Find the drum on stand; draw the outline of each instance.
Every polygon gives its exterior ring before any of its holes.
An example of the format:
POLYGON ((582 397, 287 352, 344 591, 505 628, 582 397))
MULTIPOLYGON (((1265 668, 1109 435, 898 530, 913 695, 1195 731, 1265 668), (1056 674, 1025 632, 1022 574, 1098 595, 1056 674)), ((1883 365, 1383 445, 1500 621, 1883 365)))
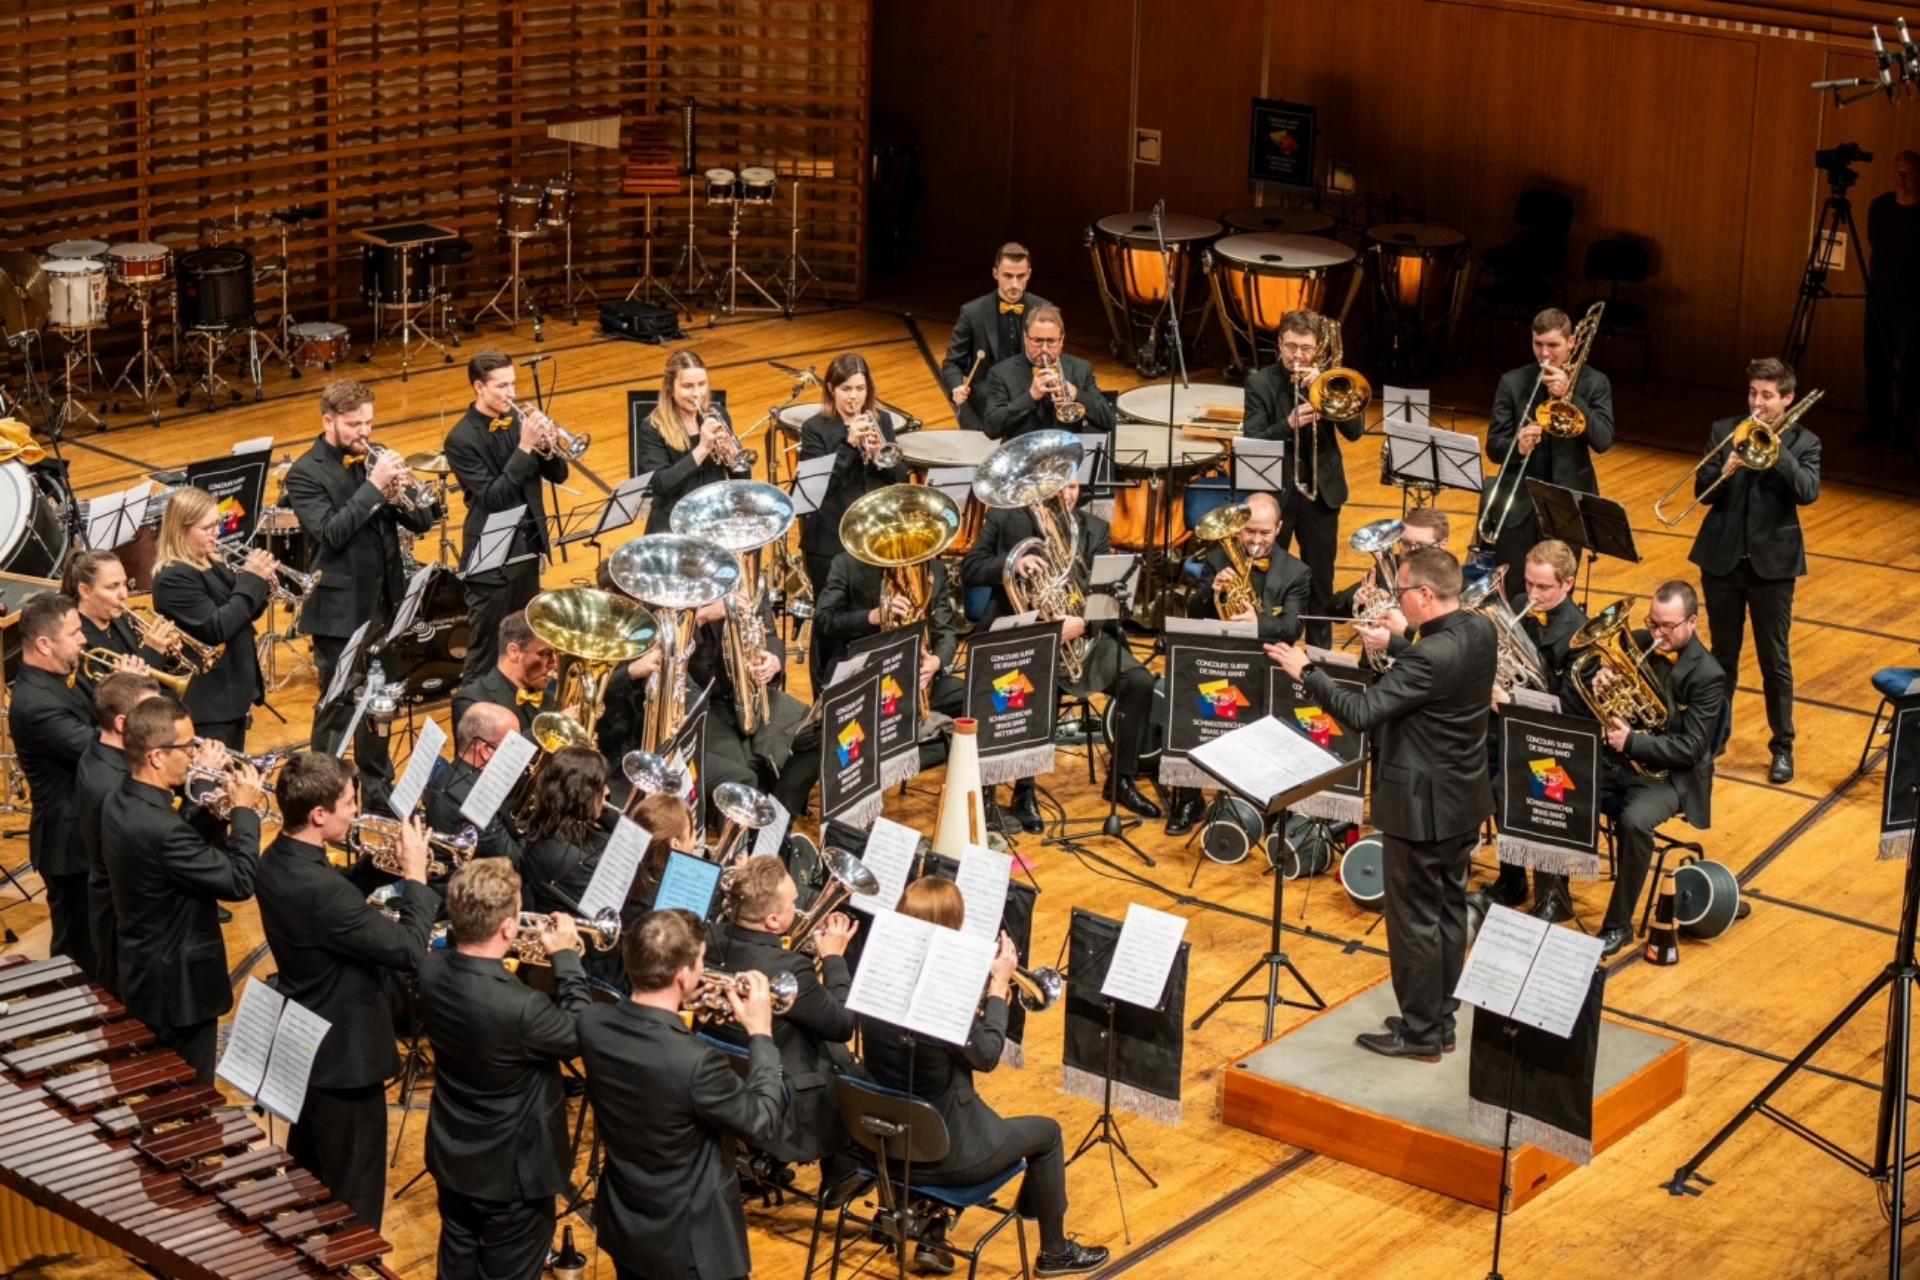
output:
POLYGON ((49 283, 50 323, 55 329, 74 330, 97 328, 108 322, 108 269, 105 261, 89 258, 74 259, 50 259, 43 264, 49 283))
POLYGON ((405 303, 417 305, 429 301, 432 296, 431 270, 423 260, 425 254, 416 250, 404 253, 400 247, 369 244, 363 250, 362 299, 367 306, 393 307, 405 303))
POLYGON ((115 283, 129 287, 146 286, 172 278, 173 252, 166 245, 148 242, 114 244, 106 250, 106 260, 111 280, 115 283))
POLYGON ((320 367, 328 369, 347 358, 351 348, 350 334, 346 326, 324 322, 310 322, 293 325, 290 330, 290 358, 297 364, 308 367, 320 367))
MULTIPOLYGON (((1225 458, 1225 446, 1221 441, 1188 436, 1175 430, 1171 443, 1164 423, 1122 421, 1116 426, 1112 464, 1117 478, 1146 481, 1116 489, 1110 532, 1113 549, 1142 553, 1157 551, 1164 540, 1162 531, 1179 527, 1184 523, 1185 493, 1190 482, 1225 458)), ((1227 392, 1238 398, 1240 389, 1221 386, 1204 388, 1199 383, 1185 391, 1210 397, 1217 392, 1219 404, 1231 404, 1227 392)), ((1164 388, 1142 388, 1122 394, 1122 402, 1143 392, 1164 394, 1164 388)), ((1161 400, 1156 414, 1164 421, 1167 403, 1161 400)))
POLYGON ((1331 215, 1320 211, 1272 207, 1242 207, 1222 213, 1221 218, 1229 234, 1265 234, 1333 237, 1337 220, 1331 215))
POLYGON ((739 198, 739 180, 735 170, 717 167, 705 170, 703 174, 705 197, 708 204, 731 203, 739 198))
POLYGON ((1161 218, 1167 253, 1164 262, 1150 212, 1133 212, 1105 216, 1088 228, 1085 237, 1111 329, 1113 353, 1133 364, 1143 376, 1153 377, 1165 372, 1172 363, 1167 344, 1170 340, 1169 307, 1179 308, 1183 333, 1190 343, 1204 325, 1188 322, 1188 281, 1192 259, 1223 233, 1222 225, 1211 218, 1169 213, 1161 218))
POLYGON ((555 228, 565 227, 570 221, 575 197, 575 189, 569 178, 549 179, 544 185, 539 220, 544 227, 555 228))
POLYGON ((1449 351, 1465 309, 1466 292, 1470 284, 1471 247, 1465 234, 1455 228, 1423 223, 1390 223, 1369 227, 1365 234, 1372 289, 1373 332, 1389 336, 1388 367, 1400 373, 1428 372, 1440 366, 1449 351))
POLYGON ((777 175, 773 168, 761 166, 748 166, 739 171, 740 201, 747 204, 769 204, 773 202, 777 189, 777 175))
POLYGON ((223 332, 251 328, 254 320, 253 273, 252 257, 246 250, 230 247, 196 249, 180 256, 176 274, 179 323, 191 332, 223 332))
POLYGON ((509 236, 523 238, 539 234, 542 228, 542 211, 546 193, 543 187, 532 184, 513 184, 498 193, 498 228, 509 236))
POLYGON ((1338 308, 1357 253, 1339 241, 1311 235, 1245 234, 1219 239, 1202 257, 1231 355, 1233 370, 1254 370, 1276 358, 1278 329, 1286 314, 1303 309, 1329 314, 1338 308))
MULTIPOLYGON (((900 436, 895 442, 915 482, 924 483, 930 469, 960 467, 976 469, 991 455, 998 443, 979 432, 959 430, 923 430, 900 436)), ((974 546, 984 523, 986 508, 970 489, 962 508, 962 521, 959 533, 944 554, 948 557, 961 557, 974 546)))
POLYGON ((0 465, 0 567, 10 573, 49 580, 59 576, 68 550, 68 530, 61 520, 59 504, 42 490, 29 468, 18 460, 0 465))

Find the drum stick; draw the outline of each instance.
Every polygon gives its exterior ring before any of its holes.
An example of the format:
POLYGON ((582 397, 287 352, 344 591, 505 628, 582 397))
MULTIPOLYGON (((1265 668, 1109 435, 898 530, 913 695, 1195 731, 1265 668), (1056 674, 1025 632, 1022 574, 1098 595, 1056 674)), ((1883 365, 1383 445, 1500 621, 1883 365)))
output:
POLYGON ((974 362, 962 386, 969 389, 976 376, 978 371, 982 366, 988 354, 986 350, 977 349, 974 362))

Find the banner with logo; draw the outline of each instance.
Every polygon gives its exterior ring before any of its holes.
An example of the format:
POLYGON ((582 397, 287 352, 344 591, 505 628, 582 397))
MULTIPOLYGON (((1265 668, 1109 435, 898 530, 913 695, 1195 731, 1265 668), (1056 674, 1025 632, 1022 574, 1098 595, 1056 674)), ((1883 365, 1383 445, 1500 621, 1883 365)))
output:
POLYGON ((821 729, 821 799, 823 819, 833 819, 864 831, 880 813, 883 800, 879 738, 880 675, 871 660, 857 672, 827 689, 823 702, 821 729))
POLYGON ((271 449, 188 463, 184 483, 204 490, 214 498, 218 517, 217 537, 224 542, 251 541, 264 501, 268 468, 272 461, 271 449))
POLYGON ((926 624, 923 620, 907 627, 880 632, 849 645, 843 659, 870 653, 866 668, 879 674, 878 744, 882 790, 899 785, 919 773, 919 737, 920 715, 919 676, 920 657, 925 643, 926 624))
POLYGON ((1500 861, 1558 874, 1592 878, 1600 873, 1600 861, 1597 850, 1601 725, 1591 717, 1576 717, 1515 703, 1505 706, 1497 719, 1502 761, 1496 796, 1499 829, 1498 854, 1500 861))
MULTIPOLYGON (((1346 764, 1368 759, 1368 734, 1341 726, 1301 683, 1292 679, 1285 669, 1273 664, 1269 669, 1271 714, 1346 764)), ((1362 768, 1340 783, 1297 801, 1290 810, 1294 815, 1339 823, 1359 824, 1364 818, 1368 769, 1362 768)), ((1374 677, 1371 668, 1359 666, 1352 655, 1336 654, 1317 659, 1314 667, 1348 692, 1363 694, 1374 677)))
POLYGON ((1157 774, 1162 785, 1205 788, 1218 784, 1187 757, 1196 748, 1228 732, 1263 718, 1267 713, 1267 671, 1271 663, 1258 639, 1190 636, 1175 634, 1168 636, 1166 733, 1157 774))
POLYGON ((661 754, 670 761, 676 761, 685 767, 688 776, 687 791, 683 797, 693 816, 693 830, 697 833, 705 831, 704 796, 705 757, 709 708, 708 695, 711 688, 710 683, 697 696, 677 732, 670 738, 661 754))
POLYGON ((969 642, 966 700, 967 714, 977 720, 981 781, 987 786, 1051 773, 1054 763, 1060 624, 1056 622, 975 634, 969 642))

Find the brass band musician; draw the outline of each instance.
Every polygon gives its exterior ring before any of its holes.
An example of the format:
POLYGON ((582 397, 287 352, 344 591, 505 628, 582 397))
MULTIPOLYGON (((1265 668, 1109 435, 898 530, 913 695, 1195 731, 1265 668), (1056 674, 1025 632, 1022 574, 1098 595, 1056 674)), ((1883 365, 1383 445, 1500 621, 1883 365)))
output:
POLYGON ((258 661, 254 623, 267 609, 279 565, 267 551, 257 548, 246 551, 233 568, 220 542, 227 523, 213 494, 195 487, 184 487, 173 492, 162 519, 157 548, 153 596, 156 611, 201 645, 225 647, 220 657, 188 685, 184 699, 202 736, 242 750, 253 704, 264 702, 265 688, 258 661))
MULTIPOLYGON (((833 455, 835 462, 817 511, 803 519, 801 542, 808 579, 817 591, 825 582, 834 557, 841 552, 840 521, 848 506, 865 492, 908 480, 906 465, 896 456, 889 462, 884 451, 896 438, 891 415, 880 405, 871 370, 863 356, 847 352, 830 362, 823 379, 822 410, 801 425, 800 460, 833 455)), ((824 669, 814 665, 816 675, 824 669)))
POLYGON ((1033 267, 1027 248, 1016 242, 1007 242, 997 250, 992 271, 994 290, 963 305, 939 374, 963 430, 984 430, 982 415, 974 393, 980 389, 979 375, 1020 351, 1027 312, 1052 305, 1028 289, 1033 267))
MULTIPOLYGON (((76 602, 87 650, 100 649, 128 658, 137 658, 153 669, 167 668, 181 646, 181 635, 173 623, 155 617, 144 635, 130 619, 127 602, 131 591, 123 562, 112 550, 82 549, 69 554, 62 576, 61 592, 76 602)), ((83 663, 76 683, 90 691, 94 685, 83 663)))
POLYGON ((669 532, 672 508, 681 496, 705 485, 729 479, 741 458, 726 407, 712 397, 706 363, 691 348, 682 348, 667 358, 659 402, 639 428, 637 448, 639 474, 651 474, 652 506, 645 532, 669 532))
POLYGON ((1112 431, 1117 420, 1114 405, 1100 388, 1091 363, 1064 351, 1064 320, 1058 307, 1042 304, 1025 311, 1022 348, 993 366, 985 375, 983 430, 988 437, 1001 441, 1032 431, 1056 428, 1106 434, 1112 431))

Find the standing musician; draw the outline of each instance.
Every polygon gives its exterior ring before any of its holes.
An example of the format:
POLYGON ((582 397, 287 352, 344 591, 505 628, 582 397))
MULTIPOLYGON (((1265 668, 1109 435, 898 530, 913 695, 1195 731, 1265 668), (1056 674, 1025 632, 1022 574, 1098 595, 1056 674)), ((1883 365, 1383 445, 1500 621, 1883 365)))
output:
POLYGON ((88 693, 74 684, 85 641, 79 613, 72 599, 52 591, 33 595, 22 608, 18 627, 20 663, 11 693, 9 727, 18 761, 28 783, 31 805, 28 833, 30 861, 46 889, 51 932, 49 955, 65 955, 91 974, 96 968, 88 917, 88 869, 83 848, 76 836, 75 786, 78 764, 95 740, 95 722, 88 693))
MULTIPOLYGON (((1719 482, 1703 500, 1709 507, 1688 558, 1699 568, 1714 657, 1729 679, 1729 712, 1747 618, 1751 616, 1770 737, 1770 782, 1783 785, 1794 777, 1793 675, 1789 637, 1796 579, 1808 572, 1798 509, 1819 499, 1821 442, 1804 424, 1782 434, 1774 466, 1762 471, 1741 466, 1726 442, 1740 420, 1729 416, 1712 424, 1708 444, 1721 461, 1704 465, 1695 476, 1696 496, 1719 482)), ((1765 425, 1777 426, 1796 397, 1795 371, 1775 358, 1760 358, 1747 365, 1749 416, 1765 425)))
POLYGON ((1007 242, 998 249, 991 274, 995 285, 994 291, 970 301, 961 308, 940 373, 942 384, 947 388, 962 430, 984 430, 978 405, 971 400, 977 375, 1020 352, 1026 312, 1051 305, 1045 299, 1026 290, 1033 270, 1027 248, 1016 242, 1007 242))
POLYGON ((497 629, 497 658, 493 666, 477 676, 464 675, 453 696, 452 711, 456 725, 473 705, 484 702, 510 708, 515 712, 520 733, 530 736, 533 717, 545 710, 560 657, 552 645, 535 633, 527 621, 525 610, 516 610, 501 618, 497 629))
MULTIPOLYGON (((1078 682, 1067 681, 1063 670, 1061 688, 1074 692, 1107 692, 1116 704, 1113 752, 1104 798, 1113 799, 1140 816, 1159 820, 1163 812, 1136 785, 1140 755, 1150 724, 1155 677, 1137 660, 1112 622, 1089 624, 1082 617, 1061 618, 1063 645, 1085 635, 1092 624, 1095 636, 1078 682)), ((1025 507, 989 509, 977 541, 962 561, 963 584, 992 587, 992 601, 979 627, 987 630, 997 618, 1015 612, 1005 590, 1006 555, 1021 541, 1038 533, 1032 514, 1025 507)), ((1059 500, 1079 524, 1077 578, 1084 585, 1095 556, 1111 553, 1109 524, 1091 511, 1077 509, 1080 487, 1076 479, 1059 490, 1059 500)), ((1014 785, 1012 813, 1024 831, 1036 835, 1043 829, 1033 779, 1025 778, 1014 785)), ((1030 554, 1015 569, 1028 576, 1045 575, 1049 567, 1044 557, 1030 554)))
POLYGON ((1064 351, 1064 320, 1058 307, 1048 304, 1031 307, 1025 313, 1022 347, 997 363, 986 373, 981 429, 992 439, 1003 440, 1033 431, 1057 428, 1111 435, 1116 423, 1115 407, 1100 388, 1090 362, 1064 351), (1077 422, 1062 419, 1062 405, 1079 404, 1085 413, 1077 422))
POLYGON ((734 461, 737 444, 725 406, 711 399, 709 375, 703 360, 691 348, 683 348, 667 358, 659 402, 639 429, 637 451, 639 474, 652 474, 650 489, 653 501, 645 533, 669 532, 672 507, 684 493, 734 477, 729 465, 734 461))
MULTIPOLYGON (((1327 320, 1312 310, 1298 310, 1283 317, 1278 337, 1278 361, 1247 378, 1243 432, 1248 439, 1287 440, 1292 459, 1286 469, 1291 482, 1281 497, 1280 547, 1295 545, 1310 574, 1309 612, 1328 615, 1339 532, 1339 513, 1349 494, 1339 437, 1357 441, 1364 433, 1364 416, 1338 423, 1323 419, 1301 390, 1302 378, 1317 368, 1322 355, 1327 320)), ((1305 629, 1309 643, 1325 648, 1331 643, 1331 624, 1310 622, 1305 629)))
POLYGON ((258 773, 244 760, 228 760, 220 743, 201 744, 187 708, 168 695, 143 700, 127 716, 123 736, 130 777, 106 802, 101 821, 101 842, 115 913, 121 1000, 128 1014, 154 1029, 157 1047, 174 1049, 194 1070, 199 1084, 213 1083, 217 1019, 233 1006, 226 953, 217 918, 219 901, 240 902, 253 896, 259 859, 263 789, 258 773), (228 834, 217 844, 206 839, 175 807, 175 795, 193 765, 226 770, 225 793, 232 803, 228 834))
POLYGON ((1483 522, 1494 535, 1492 545, 1496 562, 1510 567, 1503 587, 1510 596, 1517 596, 1527 551, 1540 540, 1538 521, 1523 480, 1530 477, 1588 494, 1598 493, 1593 454, 1606 452, 1614 441, 1614 418, 1610 380, 1589 363, 1581 367, 1578 385, 1570 388, 1567 366, 1573 353, 1575 324, 1565 311, 1548 307, 1531 320, 1533 363, 1509 371, 1500 378, 1490 415, 1486 451, 1490 460, 1508 460, 1486 491, 1483 522), (1585 431, 1575 438, 1550 435, 1533 420, 1536 407, 1550 399, 1569 398, 1585 414, 1585 431))
POLYGON ((1384 839, 1385 914, 1389 932, 1391 978, 1400 1013, 1382 1032, 1360 1034, 1355 1042, 1374 1053, 1434 1063, 1455 1044, 1454 996, 1467 945, 1466 880, 1480 825, 1493 809, 1486 740, 1498 645, 1490 622, 1460 608, 1461 568, 1449 552, 1424 547, 1401 559, 1397 585, 1401 606, 1420 637, 1368 688, 1353 692, 1310 666, 1305 650, 1283 642, 1268 646, 1268 653, 1346 728, 1374 734, 1377 784, 1372 815, 1384 839))
POLYGON ((112 892, 101 841, 101 823, 107 799, 119 790, 129 775, 123 735, 126 718, 141 701, 160 695, 160 686, 149 676, 124 671, 111 673, 97 685, 93 699, 99 734, 78 762, 75 773, 75 831, 87 868, 87 897, 94 965, 89 977, 115 995, 120 988, 112 892))
MULTIPOLYGON (((1662 692, 1670 713, 1665 727, 1655 732, 1636 730, 1616 718, 1607 728, 1605 738, 1611 753, 1603 758, 1602 806, 1618 806, 1619 865, 1600 936, 1604 956, 1611 956, 1633 941, 1635 911, 1653 855, 1653 832, 1660 823, 1682 813, 1690 825, 1702 829, 1709 827, 1715 744, 1723 731, 1728 699, 1725 672, 1697 636, 1697 596, 1691 584, 1678 580, 1662 583, 1648 609, 1646 630, 1635 633, 1635 641, 1644 652, 1651 642, 1654 658, 1645 664, 1648 676, 1662 692), (1659 778, 1633 767, 1667 774, 1659 778)), ((1612 672, 1603 668, 1594 675, 1596 686, 1612 681, 1612 672)))
MULTIPOLYGON (((803 519, 801 543, 808 580, 817 587, 826 581, 834 556, 843 550, 839 529, 842 516, 854 500, 877 488, 908 481, 904 460, 882 467, 874 460, 878 450, 896 439, 889 413, 880 407, 872 373, 864 357, 850 353, 837 356, 827 368, 822 411, 802 424, 799 455, 802 461, 831 454, 836 459, 817 512, 803 519)), ((815 674, 828 669, 815 665, 815 674)))
POLYGON ((741 975, 746 994, 725 992, 734 1019, 748 1036, 748 1069, 744 1080, 732 1067, 726 1053, 702 1044, 682 1021, 680 1010, 703 984, 705 925, 693 912, 675 909, 648 913, 623 934, 621 950, 631 983, 632 996, 617 1005, 594 1005, 577 1017, 587 1091, 608 1156, 592 1211, 598 1246, 614 1259, 616 1280, 734 1280, 748 1275, 751 1264, 733 1147, 736 1138, 761 1146, 772 1140, 786 1107, 783 1074, 772 1027, 767 978, 751 970, 741 975))
MULTIPOLYGON (((516 731, 519 723, 513 710, 496 704, 482 702, 470 704, 455 721, 454 757, 448 768, 435 770, 423 794, 425 813, 430 829, 446 832, 459 831, 466 821, 459 813, 488 762, 508 735, 516 731)), ((504 858, 518 872, 524 863, 521 844, 507 817, 507 805, 503 803, 480 833, 475 856, 504 858)))
POLYGON ((193 486, 175 490, 163 515, 157 546, 153 598, 156 611, 193 639, 210 646, 224 646, 224 652, 208 671, 193 677, 184 699, 201 735, 242 751, 253 705, 264 701, 265 688, 258 662, 253 622, 267 609, 278 562, 262 548, 248 549, 234 568, 221 544, 222 516, 212 494, 193 486))
MULTIPOLYGON (((155 669, 166 668, 180 649, 180 632, 171 622, 155 618, 149 638, 143 638, 128 615, 127 602, 130 593, 125 568, 115 553, 109 550, 77 549, 68 557, 62 577, 61 592, 76 602, 87 649, 101 648, 125 657, 136 657, 155 669)), ((90 691, 93 685, 82 665, 77 683, 90 691)))
MULTIPOLYGON (((820 964, 817 975, 813 957, 783 945, 796 917, 797 888, 778 855, 755 855, 733 872, 724 918, 711 926, 708 946, 717 966, 729 971, 753 970, 770 976, 785 970, 796 979, 796 995, 789 1011, 775 1017, 773 1035, 780 1053, 789 1102, 775 1137, 762 1146, 777 1160, 792 1163, 821 1162, 824 1186, 854 1169, 847 1153, 848 1139, 840 1122, 835 1076, 855 1066, 847 1046, 856 1029, 856 1017, 845 1005, 852 980, 844 955, 857 926, 846 914, 831 912, 810 934, 820 964)), ((736 1027, 723 1023, 713 1034, 733 1041, 744 1041, 736 1027)))
POLYGON ((331 1026, 313 1063, 299 1120, 290 1127, 286 1149, 373 1229, 379 1230, 384 1210, 387 1115, 385 1084, 402 1069, 383 980, 389 971, 411 975, 422 960, 441 899, 426 884, 428 849, 424 828, 417 817, 401 824, 398 847, 405 889, 397 898, 400 919, 396 922, 366 900, 364 893, 329 864, 326 845, 344 846, 359 810, 352 766, 330 754, 300 753, 287 760, 275 784, 283 831, 263 855, 256 884, 262 927, 277 968, 277 991, 327 1020, 331 1026))
MULTIPOLYGON (((816 597, 813 644, 819 662, 816 688, 830 675, 845 651, 853 643, 880 632, 886 615, 902 621, 912 613, 911 603, 903 596, 886 594, 883 570, 842 552, 833 557, 831 567, 816 597)), ((930 709, 951 716, 964 715, 965 683, 951 673, 957 657, 959 640, 945 560, 937 556, 930 562, 926 646, 922 653, 919 684, 927 691, 930 709)))
POLYGON ((518 932, 523 886, 512 868, 499 858, 479 858, 456 871, 446 889, 453 947, 429 951, 421 965, 419 983, 425 1030, 434 1051, 435 1075, 424 1160, 438 1187, 440 1229, 437 1280, 537 1280, 546 1262, 556 1217, 555 1198, 569 1190, 570 1163, 561 1064, 578 1055, 577 1018, 593 1001, 582 967, 580 933, 568 917, 556 914, 541 934, 556 989, 552 999, 515 978, 504 963, 518 932))
POLYGON ((487 349, 474 354, 466 367, 475 401, 448 434, 443 447, 467 504, 461 555, 463 565, 494 547, 480 545, 487 517, 525 505, 502 567, 479 574, 463 573, 472 644, 463 666, 462 681, 477 677, 493 665, 499 619, 523 607, 538 592, 542 563, 550 549, 541 479, 560 485, 570 476, 566 453, 557 447, 553 423, 539 412, 524 418, 515 398, 516 374, 512 358, 501 350, 487 349))
MULTIPOLYGON (((404 600, 409 566, 399 547, 398 528, 425 535, 441 516, 437 502, 415 507, 403 498, 414 477, 402 454, 389 448, 370 460, 374 391, 361 382, 338 378, 328 383, 320 395, 321 434, 290 468, 285 479, 286 500, 315 549, 310 567, 320 573, 300 612, 300 630, 311 637, 319 689, 328 689, 348 640, 366 621, 378 620, 368 639, 377 640, 404 600)), ((393 777, 386 736, 364 715, 353 740, 354 757, 362 779, 385 786, 393 777)), ((309 740, 314 751, 333 753, 354 711, 354 699, 342 696, 315 714, 309 740)))
MULTIPOLYGON (((976 1091, 973 1073, 994 1071, 1002 1058, 1012 977, 1019 961, 1011 939, 1002 932, 985 994, 964 1046, 933 1042, 878 1019, 862 1015, 860 1022, 866 1065, 875 1084, 922 1098, 943 1117, 949 1140, 949 1152, 941 1161, 914 1166, 914 1182, 930 1186, 964 1186, 982 1182, 1024 1160, 1027 1164, 1016 1203, 1021 1215, 1038 1221, 1042 1243, 1033 1274, 1044 1277, 1094 1271, 1108 1260, 1107 1248, 1082 1245, 1064 1233, 1067 1204, 1063 1142, 1059 1122, 1046 1116, 1001 1117, 976 1091)), ((929 875, 908 884, 898 908, 901 914, 946 928, 962 928, 966 902, 955 883, 929 875)), ((937 1247, 919 1246, 915 1269, 939 1273, 951 1269, 951 1258, 937 1247)), ((944 1237, 944 1222, 934 1227, 935 1239, 944 1237)))

